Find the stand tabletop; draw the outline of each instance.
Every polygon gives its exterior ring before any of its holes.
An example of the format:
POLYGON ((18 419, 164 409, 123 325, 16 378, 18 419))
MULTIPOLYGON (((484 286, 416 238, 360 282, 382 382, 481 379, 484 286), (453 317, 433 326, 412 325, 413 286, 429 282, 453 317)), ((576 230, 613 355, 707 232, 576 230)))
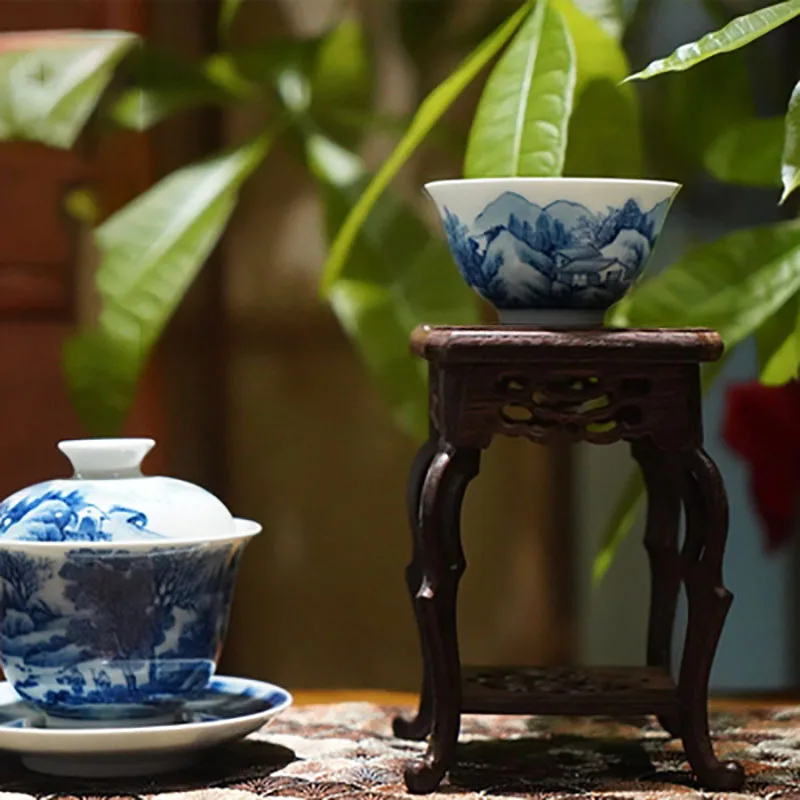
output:
POLYGON ((512 325, 472 327, 431 326, 423 325, 414 330, 411 339, 412 352, 429 361, 446 362, 494 363, 515 361, 528 363, 558 359, 580 361, 668 363, 713 362, 721 357, 724 347, 721 337, 716 331, 700 328, 678 329, 595 329, 549 330, 512 325))

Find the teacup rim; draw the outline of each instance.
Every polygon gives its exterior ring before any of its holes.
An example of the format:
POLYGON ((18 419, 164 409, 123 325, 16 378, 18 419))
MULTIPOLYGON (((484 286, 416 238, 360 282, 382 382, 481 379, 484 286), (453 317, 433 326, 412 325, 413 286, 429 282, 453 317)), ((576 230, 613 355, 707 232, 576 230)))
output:
POLYGON ((468 185, 485 186, 493 184, 537 185, 554 184, 563 185, 567 184, 576 185, 599 185, 632 186, 670 189, 674 191, 683 188, 683 184, 678 182, 655 179, 643 179, 582 177, 572 176, 568 177, 498 177, 476 178, 452 178, 430 181, 424 184, 425 191, 432 188, 457 185, 461 186, 468 185))
POLYGON ((208 535, 191 538, 169 538, 144 540, 138 539, 106 541, 57 541, 5 540, 0 536, 0 550, 33 551, 55 554, 81 550, 97 551, 122 550, 133 552, 145 552, 153 550, 180 550, 207 544, 220 545, 246 541, 251 539, 262 531, 262 525, 256 521, 242 518, 233 518, 234 532, 217 535, 208 535))

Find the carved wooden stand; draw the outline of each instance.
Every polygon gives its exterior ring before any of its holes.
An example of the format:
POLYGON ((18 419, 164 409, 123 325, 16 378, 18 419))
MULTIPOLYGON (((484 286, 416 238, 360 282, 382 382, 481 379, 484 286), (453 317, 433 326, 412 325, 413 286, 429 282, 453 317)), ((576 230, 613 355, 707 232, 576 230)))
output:
POLYGON ((722 565, 728 525, 727 499, 719 470, 702 447, 699 363, 719 359, 723 346, 717 333, 705 330, 597 331, 545 331, 501 326, 492 328, 419 328, 412 339, 414 352, 430 362, 430 438, 417 455, 408 480, 408 507, 414 554, 406 573, 420 636, 425 671, 418 714, 411 720, 395 719, 394 732, 403 739, 430 739, 425 758, 406 767, 406 783, 411 793, 433 792, 453 762, 462 713, 577 714, 618 714, 655 713, 666 731, 682 738, 689 763, 700 785, 715 790, 736 791, 744 781, 739 763, 718 761, 711 746, 707 716, 708 680, 717 644, 732 598, 723 584, 722 565), (483 669, 461 670, 456 627, 457 588, 466 565, 460 541, 460 509, 466 486, 479 472, 480 453, 496 434, 524 436, 537 443, 588 441, 599 445, 626 439, 642 469, 649 497, 645 539, 652 579, 646 668, 593 670, 483 669), (670 676, 674 618, 681 580, 688 598, 688 624, 677 686, 670 676), (678 547, 681 503, 685 511, 686 533, 680 553, 678 547))

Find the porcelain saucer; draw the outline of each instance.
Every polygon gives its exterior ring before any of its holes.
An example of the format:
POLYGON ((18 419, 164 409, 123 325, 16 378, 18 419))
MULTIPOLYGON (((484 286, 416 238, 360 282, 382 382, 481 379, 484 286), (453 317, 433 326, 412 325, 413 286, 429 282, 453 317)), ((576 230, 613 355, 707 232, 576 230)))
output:
POLYGON ((197 758, 204 749, 241 738, 263 726, 270 719, 291 705, 293 697, 285 690, 272 684, 250 679, 218 676, 214 677, 202 697, 184 704, 176 715, 166 723, 110 726, 85 725, 75 722, 68 727, 26 704, 7 682, 0 682, 0 750, 19 754, 24 765, 31 770, 53 775, 77 777, 119 777, 150 774, 184 768, 197 758))

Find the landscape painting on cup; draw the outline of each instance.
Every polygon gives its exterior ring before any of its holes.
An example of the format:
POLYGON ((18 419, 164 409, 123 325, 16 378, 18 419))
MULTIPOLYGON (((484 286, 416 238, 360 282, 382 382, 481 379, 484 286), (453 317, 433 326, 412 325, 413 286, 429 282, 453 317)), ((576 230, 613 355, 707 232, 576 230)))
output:
POLYGON ((114 703, 114 713, 133 716, 148 712, 147 705, 203 690, 214 671, 215 658, 224 636, 241 548, 237 543, 177 550, 166 548, 136 552, 119 549, 74 549, 60 557, 37 556, 14 550, 0 550, 0 598, 3 619, 1 641, 3 668, 20 695, 61 716, 104 716, 103 707, 114 703))
POLYGON ((0 537, 21 541, 53 542, 72 541, 106 541, 132 539, 163 539, 160 535, 147 529, 148 519, 142 511, 118 505, 103 509, 87 501, 80 490, 47 489, 45 485, 43 491, 32 496, 24 492, 22 497, 12 496, 0 505, 0 537))
POLYGON ((468 283, 480 294, 499 308, 560 308, 603 309, 617 301, 638 276, 651 251, 670 205, 669 198, 649 209, 642 209, 636 199, 630 198, 621 207, 609 207, 603 213, 594 213, 581 204, 561 199, 542 207, 513 192, 505 192, 492 202, 468 225, 446 206, 444 225, 451 249, 468 283))

